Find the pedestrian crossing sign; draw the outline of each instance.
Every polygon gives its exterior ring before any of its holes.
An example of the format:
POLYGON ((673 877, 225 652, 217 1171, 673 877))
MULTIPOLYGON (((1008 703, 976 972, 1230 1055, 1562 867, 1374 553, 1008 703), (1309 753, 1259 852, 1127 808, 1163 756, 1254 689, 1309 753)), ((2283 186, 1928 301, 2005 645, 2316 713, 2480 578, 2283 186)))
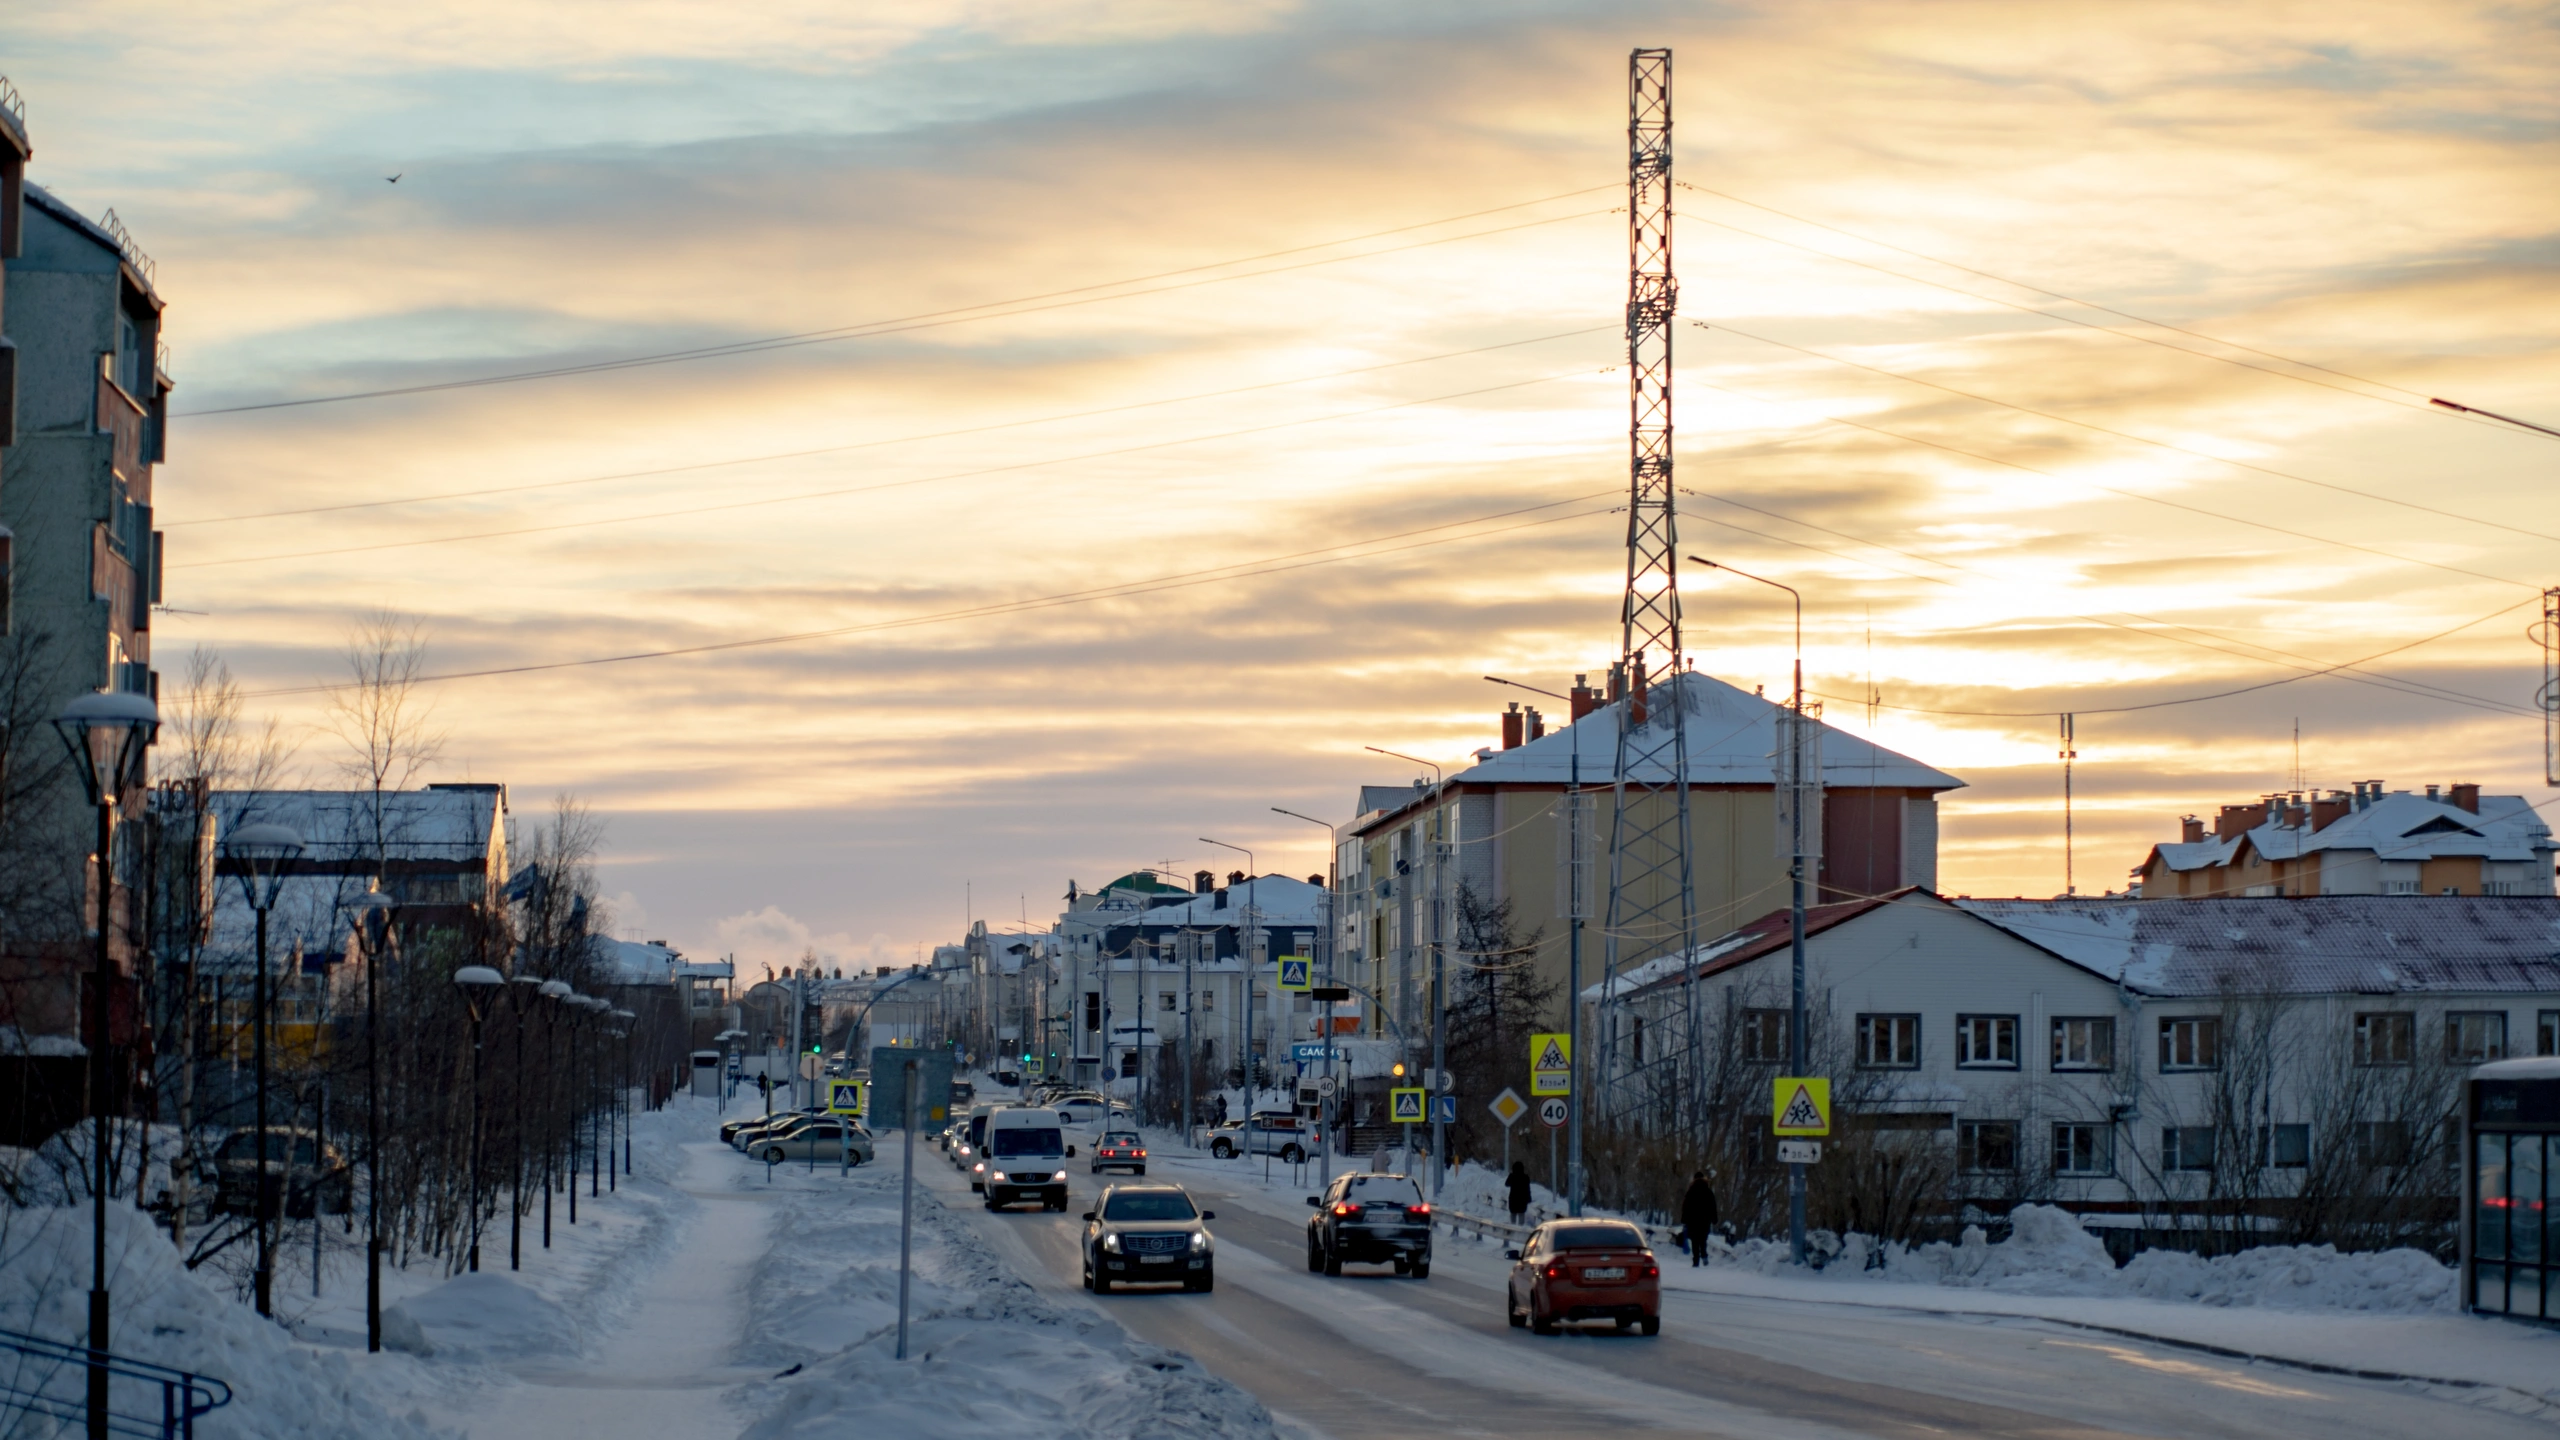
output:
POLYGON ((1311 974, 1312 962, 1308 957, 1296 956, 1284 956, 1277 959, 1278 972, 1277 987, 1285 991, 1306 992, 1312 988, 1311 974))
POLYGON ((1420 1087, 1390 1089, 1390 1124, 1424 1123, 1426 1119, 1426 1091, 1420 1087))
POLYGON ((1537 1033, 1530 1036, 1531 1074, 1531 1095, 1541 1097, 1570 1095, 1572 1086, 1572 1036, 1568 1033, 1537 1033))
POLYGON ((1831 1129, 1829 1082, 1826 1077, 1781 1077, 1774 1080, 1772 1133, 1779 1136, 1804 1137, 1827 1137, 1831 1129))
POLYGON ((863 1081, 858 1079, 831 1079, 829 1083, 828 1108, 832 1113, 859 1115, 863 1107, 863 1081))

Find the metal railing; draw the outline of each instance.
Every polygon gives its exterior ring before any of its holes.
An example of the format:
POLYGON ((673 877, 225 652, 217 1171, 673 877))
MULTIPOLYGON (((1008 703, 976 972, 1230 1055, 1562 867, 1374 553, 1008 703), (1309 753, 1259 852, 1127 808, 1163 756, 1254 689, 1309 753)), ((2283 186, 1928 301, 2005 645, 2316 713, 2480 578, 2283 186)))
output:
POLYGON ((0 75, 0 117, 6 117, 23 137, 26 127, 24 101, 22 96, 5 75, 0 75))
POLYGON ((95 1361, 109 1373, 107 1434, 161 1440, 192 1440, 194 1420, 231 1402, 232 1390, 220 1380, 12 1330, 0 1329, 0 1435, 29 1437, 71 1434, 86 1420, 88 1376, 95 1361), (156 1406, 146 1399, 130 1409, 135 1390, 157 1391, 156 1406), (52 1430, 28 1426, 29 1421, 54 1422, 52 1430), (116 1409, 120 1390, 130 1408, 116 1409))
POLYGON ((123 257, 131 265, 147 285, 156 291, 156 266, 124 225, 116 211, 111 208, 100 218, 99 225, 114 241, 123 257))

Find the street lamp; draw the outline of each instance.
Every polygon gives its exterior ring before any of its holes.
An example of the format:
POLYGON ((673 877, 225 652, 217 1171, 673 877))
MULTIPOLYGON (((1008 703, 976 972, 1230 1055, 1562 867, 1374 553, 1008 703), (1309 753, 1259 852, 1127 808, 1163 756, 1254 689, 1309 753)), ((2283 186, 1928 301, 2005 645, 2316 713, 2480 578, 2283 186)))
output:
POLYGON ((1431 1133, 1434 1144, 1432 1197, 1438 1199, 1447 1167, 1446 1124, 1440 1117, 1438 1096, 1446 1091, 1446 1047, 1445 908, 1446 859, 1451 851, 1450 818, 1438 803, 1443 786, 1441 767, 1436 763, 1369 745, 1370 751, 1430 767, 1433 772, 1433 828, 1437 835, 1432 844, 1430 888, 1432 1027, 1431 1088, 1434 1100, 1431 1133))
POLYGON ((452 977, 466 1004, 471 1026, 472 1071, 468 1209, 469 1219, 468 1271, 476 1273, 480 1265, 482 1136, 482 1028, 488 1003, 505 983, 504 977, 493 967, 475 965, 458 968, 452 977))
MULTIPOLYGON (((636 1018, 635 1012, 619 1008, 610 1010, 609 1015, 616 1023, 615 1036, 623 1042, 622 1064, 616 1083, 616 1098, 611 1112, 621 1131, 622 1174, 630 1174, 630 1128, 627 1107, 630 1099, 632 1042, 636 1018)), ((608 1151, 607 1161, 610 1168, 611 1157, 608 1151)))
MULTIPOLYGON (((558 1085, 554 1083, 545 1086, 551 1114, 545 1126, 542 1246, 550 1249, 552 1236, 552 1205, 557 1167, 560 1124, 558 1085)), ((539 998, 552 1003, 545 1007, 545 1080, 554 1080, 558 1072, 557 1024, 562 1009, 573 992, 565 982, 551 979, 542 982, 535 991, 539 998)), ((571 1203, 574 1210, 575 1198, 572 1190, 571 1203)))
MULTIPOLYGON (((1567 872, 1565 878, 1568 961, 1566 1022, 1569 1065, 1567 1087, 1567 1151, 1563 1195, 1568 1215, 1581 1215, 1583 1110, 1581 1019, 1582 932, 1587 913, 1585 877, 1589 863, 1580 778, 1581 717, 1568 708, 1567 726, 1573 736, 1566 801, 1567 872)), ((1564 700, 1572 707, 1575 697, 1487 674, 1486 681, 1564 700)), ((1552 1140, 1551 1136, 1550 1182, 1555 1183, 1552 1140)), ((1577 688, 1588 694, 1578 675, 1577 688)))
POLYGON ((255 914, 256 939, 252 1021, 258 1170, 253 1222, 256 1230, 255 1299, 259 1314, 270 1315, 273 1268, 269 1231, 269 1166, 274 1162, 269 1131, 269 1031, 268 920, 277 900, 287 865, 305 849, 299 835, 286 826, 270 823, 242 826, 223 846, 238 867, 236 875, 245 900, 255 914))
POLYGON ((1200 842, 1247 855, 1246 894, 1240 929, 1239 962, 1243 977, 1243 1022, 1241 1067, 1245 1098, 1244 1111, 1248 1122, 1255 1111, 1258 1088, 1254 1064, 1254 1031, 1253 1000, 1256 965, 1254 957, 1262 937, 1257 923, 1258 915, 1254 902, 1258 865, 1250 848, 1198 836, 1200 842))
POLYGON ((379 1064, 378 970, 397 941, 396 902, 377 888, 360 898, 353 907, 366 952, 365 964, 367 1132, 366 1155, 368 1200, 367 1279, 367 1347, 370 1354, 381 1350, 381 1132, 379 1064))
POLYGON ((1337 949, 1335 898, 1338 887, 1338 846, 1334 843, 1335 827, 1328 822, 1274 805, 1273 812, 1323 827, 1328 833, 1328 843, 1323 932, 1324 983, 1327 993, 1321 1014, 1324 1094, 1319 1108, 1332 1120, 1321 1147, 1319 1190, 1329 1186, 1331 1156, 1339 1127, 1339 1104, 1333 1097, 1335 1034, 1331 993, 1335 986, 1334 961, 1337 949))
POLYGON ((527 1014, 540 998, 540 977, 519 974, 512 977, 508 989, 512 1050, 509 1086, 510 1156, 510 1271, 520 1271, 526 1129, 523 1042, 527 1014))
POLYGON ((106 1275, 106 1209, 110 1178, 108 1100, 112 1079, 112 1057, 108 1002, 115 977, 110 942, 113 877, 112 852, 115 807, 122 791, 143 784, 148 747, 155 741, 159 722, 155 705, 147 696, 125 692, 95 692, 75 698, 52 722, 70 750, 90 801, 97 808, 95 948, 93 1005, 97 1019, 90 1042, 93 1125, 93 1286, 89 1296, 91 1357, 87 1377, 87 1433, 100 1440, 107 1434, 108 1372, 103 1361, 109 1345, 110 1295, 106 1275))
MULTIPOLYGON (((1791 1001, 1789 1039, 1790 1075, 1802 1076, 1807 1069, 1806 1012, 1806 875, 1805 807, 1809 800, 1805 774, 1806 749, 1802 655, 1802 596, 1794 587, 1692 555, 1692 562, 1788 592, 1794 605, 1794 648, 1793 679, 1788 718, 1789 738, 1784 748, 1791 794, 1788 798, 1790 822, 1790 925, 1791 1001)), ((1807 1262, 1806 1241, 1807 1182, 1803 1163, 1788 1163, 1790 1249, 1792 1263, 1801 1266, 1807 1262)))

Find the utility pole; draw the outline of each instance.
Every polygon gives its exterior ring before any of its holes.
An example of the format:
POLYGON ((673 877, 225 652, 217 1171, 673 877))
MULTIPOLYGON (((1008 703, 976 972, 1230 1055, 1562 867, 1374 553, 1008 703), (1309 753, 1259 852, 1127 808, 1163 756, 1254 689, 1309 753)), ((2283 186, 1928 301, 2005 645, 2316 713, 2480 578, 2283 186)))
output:
POLYGON ((1446 895, 1448 860, 1454 847, 1448 837, 1451 810, 1444 802, 1435 809, 1432 826, 1431 877, 1432 968, 1431 977, 1433 1011, 1432 1072, 1426 1092, 1433 1106, 1431 1133, 1433 1142, 1432 1199, 1438 1201, 1447 1168, 1446 1124, 1440 1117, 1439 1097, 1445 1092, 1447 1012, 1446 993, 1446 895))
MULTIPOLYGON (((2066 897, 2076 895, 2076 877, 2074 865, 2074 850, 2072 768, 2077 757, 2074 714, 2065 712, 2059 716, 2060 759, 2062 763, 2063 795, 2063 813, 2065 832, 2066 897)), ((2297 721, 2297 756, 2298 760, 2298 725, 2297 721)))
MULTIPOLYGON (((1672 53, 1667 49, 1635 49, 1629 60, 1629 279, 1626 330, 1630 392, 1630 480, 1621 655, 1609 689, 1617 707, 1609 893, 1603 937, 1605 979, 1612 984, 1623 965, 1696 946, 1695 894, 1690 841, 1687 729, 1673 468, 1672 327, 1678 292, 1672 264, 1672 53), (1659 696, 1648 664, 1657 656, 1665 667, 1659 696)), ((1622 1109, 1614 1090, 1618 1055, 1614 989, 1605 992, 1598 1072, 1604 1107, 1614 1123, 1622 1109)))

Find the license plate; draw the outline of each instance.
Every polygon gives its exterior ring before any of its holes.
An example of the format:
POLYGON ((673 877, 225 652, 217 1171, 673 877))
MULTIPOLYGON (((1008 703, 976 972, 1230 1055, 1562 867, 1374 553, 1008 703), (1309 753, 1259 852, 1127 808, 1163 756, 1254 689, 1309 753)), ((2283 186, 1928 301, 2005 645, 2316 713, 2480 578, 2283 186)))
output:
POLYGON ((1597 1267, 1585 1269, 1581 1273, 1583 1278, 1589 1280, 1622 1280, 1626 1278, 1626 1270, 1622 1267, 1597 1267))
POLYGON ((1140 1257, 1142 1264, 1164 1264, 1172 1262, 1179 1257, 1172 1255, 1148 1255, 1140 1257))

